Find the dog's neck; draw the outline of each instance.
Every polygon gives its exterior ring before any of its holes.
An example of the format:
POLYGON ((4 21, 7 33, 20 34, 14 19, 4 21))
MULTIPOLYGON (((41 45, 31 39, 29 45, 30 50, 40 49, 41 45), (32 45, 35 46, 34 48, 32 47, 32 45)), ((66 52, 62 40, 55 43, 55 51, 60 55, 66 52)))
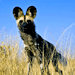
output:
POLYGON ((30 29, 26 30, 28 31, 29 30, 29 32, 25 33, 22 31, 20 31, 20 35, 25 45, 31 45, 35 43, 36 39, 37 38, 35 29, 30 30, 32 29, 28 30, 30 29))

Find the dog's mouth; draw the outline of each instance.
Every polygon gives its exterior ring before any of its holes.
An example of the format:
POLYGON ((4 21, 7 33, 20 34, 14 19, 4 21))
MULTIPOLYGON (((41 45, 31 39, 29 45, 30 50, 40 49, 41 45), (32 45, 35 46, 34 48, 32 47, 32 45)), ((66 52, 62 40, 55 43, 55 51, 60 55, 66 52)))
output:
POLYGON ((35 27, 34 23, 29 20, 28 21, 23 23, 23 22, 20 21, 19 25, 18 26, 18 27, 20 30, 21 31, 28 34, 31 34, 35 32, 35 27))

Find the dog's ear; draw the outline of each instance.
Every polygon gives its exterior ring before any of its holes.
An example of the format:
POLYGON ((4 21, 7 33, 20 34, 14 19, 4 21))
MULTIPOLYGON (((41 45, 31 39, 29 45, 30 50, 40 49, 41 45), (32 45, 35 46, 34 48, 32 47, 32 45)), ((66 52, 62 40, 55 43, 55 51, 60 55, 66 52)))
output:
POLYGON ((19 7, 15 7, 13 10, 13 14, 16 20, 22 16, 24 15, 22 9, 19 7))
POLYGON ((34 19, 36 16, 37 10, 34 6, 30 6, 30 8, 29 6, 26 12, 26 15, 28 15, 32 17, 34 19))

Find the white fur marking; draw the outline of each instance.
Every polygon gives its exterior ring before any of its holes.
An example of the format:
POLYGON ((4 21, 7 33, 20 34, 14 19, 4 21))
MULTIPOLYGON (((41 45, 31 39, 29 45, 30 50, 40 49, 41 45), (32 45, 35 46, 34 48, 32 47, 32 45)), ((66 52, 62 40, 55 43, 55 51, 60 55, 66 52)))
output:
POLYGON ((29 62, 28 64, 28 72, 29 70, 29 62))
POLYGON ((24 47, 28 47, 29 46, 24 44, 24 47))
POLYGON ((41 62, 40 67, 42 70, 43 68, 43 64, 41 62))
POLYGON ((35 41, 35 45, 38 45, 40 44, 37 44, 35 41))

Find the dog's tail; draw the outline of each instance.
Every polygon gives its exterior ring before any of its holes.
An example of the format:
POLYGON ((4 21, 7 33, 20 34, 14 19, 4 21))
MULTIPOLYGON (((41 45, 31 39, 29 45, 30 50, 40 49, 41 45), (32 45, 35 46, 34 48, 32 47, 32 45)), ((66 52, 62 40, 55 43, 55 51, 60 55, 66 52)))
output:
POLYGON ((67 58, 63 56, 62 55, 60 60, 59 58, 59 64, 60 62, 63 66, 67 66, 67 58))

